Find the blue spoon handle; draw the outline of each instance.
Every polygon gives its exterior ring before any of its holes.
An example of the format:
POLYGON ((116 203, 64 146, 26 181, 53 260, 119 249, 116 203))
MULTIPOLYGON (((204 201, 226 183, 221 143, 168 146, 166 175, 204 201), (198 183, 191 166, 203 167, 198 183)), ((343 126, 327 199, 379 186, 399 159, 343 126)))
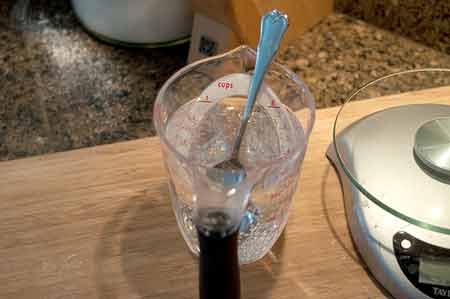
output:
POLYGON ((237 137, 234 149, 237 155, 239 150, 242 138, 245 132, 246 127, 254 106, 256 99, 264 78, 266 71, 278 49, 282 38, 288 26, 288 16, 276 10, 271 11, 273 12, 268 13, 262 17, 260 35, 257 51, 254 74, 250 86, 247 101, 243 113, 240 130, 237 137))

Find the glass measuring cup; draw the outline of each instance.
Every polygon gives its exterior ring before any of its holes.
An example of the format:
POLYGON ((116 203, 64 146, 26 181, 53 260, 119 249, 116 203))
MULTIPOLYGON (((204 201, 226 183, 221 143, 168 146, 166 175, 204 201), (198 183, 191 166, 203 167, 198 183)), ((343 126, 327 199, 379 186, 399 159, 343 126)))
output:
MULTIPOLYGON (((241 46, 225 54, 199 61, 185 67, 172 76, 161 89, 154 106, 154 123, 160 139, 165 164, 169 177, 169 185, 170 195, 177 221, 183 236, 191 251, 197 254, 199 249, 195 228, 192 222, 194 202, 199 194, 195 187, 195 177, 206 177, 206 170, 229 157, 254 68, 256 53, 248 46, 241 46)), ((239 245, 239 258, 241 263, 253 262, 264 256, 271 248, 285 227, 292 198, 297 186, 300 169, 314 121, 315 102, 307 87, 291 71, 276 63, 272 63, 266 75, 240 149, 240 160, 245 167, 247 175, 244 181, 237 190, 245 201, 245 212, 240 224, 239 245)))

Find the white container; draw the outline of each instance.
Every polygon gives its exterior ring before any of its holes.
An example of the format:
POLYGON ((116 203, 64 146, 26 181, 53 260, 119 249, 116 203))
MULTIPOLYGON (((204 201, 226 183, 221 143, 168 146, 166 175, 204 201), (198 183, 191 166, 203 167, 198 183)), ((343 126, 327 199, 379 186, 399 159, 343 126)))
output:
POLYGON ((161 46, 174 44, 183 42, 188 40, 192 29, 192 14, 190 0, 72 0, 72 5, 76 14, 80 21, 89 32, 101 39, 109 42, 132 46, 161 46))

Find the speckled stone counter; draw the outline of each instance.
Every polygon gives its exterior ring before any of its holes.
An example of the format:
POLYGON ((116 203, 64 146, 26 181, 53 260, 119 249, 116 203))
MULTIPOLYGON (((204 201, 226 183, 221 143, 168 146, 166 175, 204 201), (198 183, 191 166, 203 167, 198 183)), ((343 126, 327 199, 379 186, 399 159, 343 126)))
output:
MULTIPOLYGON (((19 1, 0 0, 0 161, 115 142, 154 135, 151 109, 158 90, 166 79, 184 64, 187 56, 188 46, 184 45, 165 49, 128 49, 118 48, 98 42, 83 31, 71 10, 69 1, 61 0, 57 1, 43 0, 31 1, 31 7, 27 12, 14 5, 19 1)), ((316 97, 318 108, 339 104, 352 89, 364 82, 381 75, 401 69, 429 66, 450 66, 450 57, 446 55, 343 15, 337 14, 327 17, 280 55, 278 59, 299 74, 307 83, 316 97)))
POLYGON ((450 54, 450 1, 446 0, 417 0, 413 1, 409 0, 335 0, 335 6, 338 11, 356 17, 373 24, 408 37, 449 54, 450 54))
POLYGON ((19 17, 25 13, 13 5, 21 1, 0 1, 0 159, 11 159, 50 152, 61 151, 137 138, 154 134, 151 113, 152 104, 158 89, 171 74, 184 65, 187 57, 188 45, 164 49, 121 49, 98 42, 85 33, 79 24, 71 9, 69 1, 33 1, 23 22, 19 17), (18 15, 19 18, 11 18, 12 14, 18 15))
MULTIPOLYGON (((286 64, 304 80, 310 88, 316 99, 316 104, 318 108, 333 106, 342 104, 345 98, 350 95, 351 91, 376 78, 395 72, 408 69, 432 67, 443 67, 450 68, 450 56, 408 39, 368 24, 364 22, 342 14, 333 14, 323 20, 300 38, 281 55, 281 62, 286 64)), ((394 85, 392 92, 399 92, 394 85)))

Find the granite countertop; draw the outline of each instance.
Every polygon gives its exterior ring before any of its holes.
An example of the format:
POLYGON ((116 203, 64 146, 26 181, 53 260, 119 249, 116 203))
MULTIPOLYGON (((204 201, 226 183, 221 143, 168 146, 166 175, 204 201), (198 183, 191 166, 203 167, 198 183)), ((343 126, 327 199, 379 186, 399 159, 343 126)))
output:
POLYGON ((336 13, 324 19, 290 46, 281 56, 281 62, 287 65, 293 70, 307 83, 316 99, 316 106, 320 108, 334 106, 342 104, 344 100, 353 90, 374 79, 391 73, 409 69, 432 67, 445 67, 450 68, 450 55, 446 54, 382 29, 346 15, 336 13))
POLYGON ((450 55, 450 1, 442 0, 433 1, 425 0, 409 1, 411 0, 334 0, 335 8, 339 11, 359 18, 370 23, 397 33, 423 43, 431 47, 439 50, 450 55))
MULTIPOLYGON (((0 161, 127 140, 154 135, 151 110, 157 91, 169 76, 184 65, 187 57, 188 44, 162 49, 127 49, 115 47, 101 43, 89 36, 80 26, 71 9, 69 1, 53 1, 47 0, 33 1, 30 9, 26 12, 27 18, 20 20, 25 13, 11 1, 0 0, 0 161)), ((316 98, 318 108, 338 105, 356 87, 376 77, 398 70, 421 67, 450 67, 450 56, 342 14, 333 14, 323 20, 284 51, 278 59, 297 73, 307 84, 316 98)))

